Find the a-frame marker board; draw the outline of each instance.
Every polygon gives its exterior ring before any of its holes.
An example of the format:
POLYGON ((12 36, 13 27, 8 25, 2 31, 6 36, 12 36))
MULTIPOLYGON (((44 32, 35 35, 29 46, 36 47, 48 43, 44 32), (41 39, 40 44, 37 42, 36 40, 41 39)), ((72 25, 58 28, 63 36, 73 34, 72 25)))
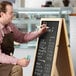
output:
POLYGON ((43 34, 43 35, 38 38, 37 46, 36 49, 35 58, 33 70, 32 76, 75 76, 74 73, 73 65, 72 63, 72 59, 70 51, 70 45, 67 33, 66 27, 65 20, 61 18, 53 18, 55 19, 51 18, 45 18, 41 19, 41 24, 46 23, 48 27, 50 27, 47 31, 47 32, 43 34))

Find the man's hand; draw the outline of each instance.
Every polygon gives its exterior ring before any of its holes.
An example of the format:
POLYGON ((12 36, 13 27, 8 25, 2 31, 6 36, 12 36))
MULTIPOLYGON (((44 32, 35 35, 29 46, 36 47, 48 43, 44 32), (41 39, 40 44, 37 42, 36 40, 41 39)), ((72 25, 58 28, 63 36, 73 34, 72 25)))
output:
POLYGON ((30 61, 30 60, 25 59, 27 58, 21 58, 23 59, 19 59, 17 63, 19 65, 23 67, 27 67, 30 61))
POLYGON ((40 35, 46 32, 49 27, 46 26, 46 24, 42 24, 44 25, 41 25, 39 31, 38 30, 39 34, 40 35))

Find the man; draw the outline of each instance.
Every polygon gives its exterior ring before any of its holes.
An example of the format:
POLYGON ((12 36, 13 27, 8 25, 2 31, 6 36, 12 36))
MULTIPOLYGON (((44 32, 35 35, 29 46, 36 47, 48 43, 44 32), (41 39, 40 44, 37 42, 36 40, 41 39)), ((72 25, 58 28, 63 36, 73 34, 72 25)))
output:
POLYGON ((22 67, 27 67, 30 61, 24 58, 20 59, 18 59, 15 57, 13 57, 14 50, 14 46, 13 42, 16 41, 16 42, 25 43, 34 39, 38 37, 42 34, 47 31, 47 28, 45 24, 41 25, 41 29, 40 29, 37 31, 32 32, 28 33, 23 33, 18 30, 14 25, 12 22, 13 14, 13 6, 10 2, 6 1, 2 1, 0 4, 0 76, 22 76, 22 67))

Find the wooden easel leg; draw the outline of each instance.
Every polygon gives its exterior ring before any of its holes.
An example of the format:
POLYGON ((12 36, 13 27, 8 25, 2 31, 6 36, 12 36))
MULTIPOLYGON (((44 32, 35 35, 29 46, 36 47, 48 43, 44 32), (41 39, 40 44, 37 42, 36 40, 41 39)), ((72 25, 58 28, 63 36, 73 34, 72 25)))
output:
POLYGON ((53 76, 59 76, 58 71, 56 65, 55 66, 55 71, 53 76))

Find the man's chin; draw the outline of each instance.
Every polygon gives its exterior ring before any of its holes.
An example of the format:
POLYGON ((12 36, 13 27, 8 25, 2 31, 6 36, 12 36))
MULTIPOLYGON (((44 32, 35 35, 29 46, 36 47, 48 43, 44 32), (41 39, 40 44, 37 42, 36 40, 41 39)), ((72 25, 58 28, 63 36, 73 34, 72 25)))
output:
POLYGON ((10 24, 12 21, 8 22, 7 21, 6 25, 10 24))

